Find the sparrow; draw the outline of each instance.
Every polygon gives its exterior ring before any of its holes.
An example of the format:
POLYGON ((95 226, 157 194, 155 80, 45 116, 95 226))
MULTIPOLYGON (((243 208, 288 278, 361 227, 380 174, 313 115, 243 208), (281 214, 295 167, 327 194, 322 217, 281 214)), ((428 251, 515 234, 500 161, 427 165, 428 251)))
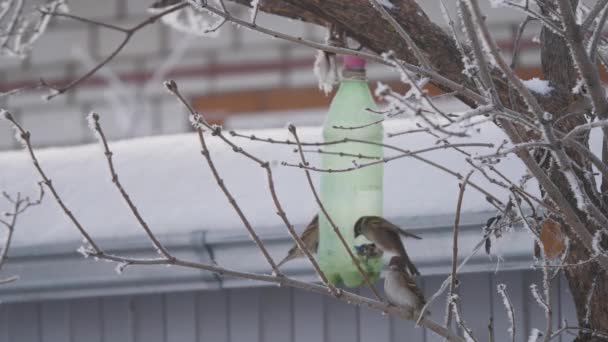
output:
POLYGON ((419 271, 411 261, 404 247, 399 235, 410 237, 417 239, 421 239, 420 237, 404 230, 381 217, 377 216, 363 216, 358 219, 354 226, 355 234, 355 238, 360 235, 364 235, 369 240, 373 242, 382 251, 396 254, 402 257, 409 271, 413 275, 420 275, 419 271))
MULTIPOLYGON (((319 230, 318 215, 315 215, 311 222, 307 226, 301 235, 300 238, 308 250, 313 253, 316 253, 318 247, 319 237, 319 230)), ((304 252, 300 250, 296 243, 288 252, 287 255, 277 266, 280 266, 290 260, 301 257, 305 256, 304 252)))
POLYGON ((420 315, 420 312, 426 303, 423 294, 406 270, 406 261, 401 257, 395 256, 391 258, 389 265, 389 269, 385 277, 384 290, 389 303, 404 308, 411 313, 411 317, 414 319, 420 315))

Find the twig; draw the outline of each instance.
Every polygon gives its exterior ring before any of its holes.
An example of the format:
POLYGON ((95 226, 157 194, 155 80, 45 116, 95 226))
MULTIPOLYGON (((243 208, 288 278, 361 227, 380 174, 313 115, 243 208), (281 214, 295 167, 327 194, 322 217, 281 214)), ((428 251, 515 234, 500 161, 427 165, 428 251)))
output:
POLYGON ((383 18, 389 22, 392 27, 396 30, 399 35, 406 43, 409 48, 417 59, 420 64, 424 69, 431 70, 432 67, 429 61, 410 36, 405 30, 388 12, 377 0, 369 0, 374 8, 378 11, 383 18))
MULTIPOLYGON (((545 309, 546 327, 544 335, 544 342, 549 342, 552 331, 553 308, 552 305, 552 292, 551 279, 549 271, 547 268, 543 268, 543 283, 545 299, 544 301, 546 305, 545 309)), ((548 263, 543 253, 543 259, 545 259, 545 264, 548 263)))
POLYGON ((70 220, 76 227, 85 240, 96 254, 102 251, 81 224, 76 218, 63 201, 52 183, 51 179, 47 177, 46 173, 43 170, 35 154, 30 140, 31 136, 29 131, 27 131, 16 121, 11 113, 4 111, 4 116, 6 120, 8 120, 19 133, 18 137, 24 145, 36 170, 42 179, 42 183, 50 190, 52 195, 63 211, 70 220))
POLYGON ((499 284, 497 287, 497 291, 501 296, 503 300, 503 303, 505 307, 509 321, 509 326, 508 331, 510 334, 513 342, 515 342, 516 338, 515 314, 512 303, 507 293, 505 284, 499 284))
POLYGON ((170 260, 174 258, 159 241, 152 232, 150 228, 139 212, 139 211, 122 185, 120 181, 113 162, 113 154, 110 149, 107 140, 99 122, 99 115, 96 113, 91 113, 88 119, 92 130, 97 133, 98 136, 102 145, 107 162, 113 184, 114 184, 127 204, 129 208, 146 234, 152 242, 158 253, 170 260))
POLYGON ((234 150, 255 162, 266 171, 269 191, 278 214, 283 221, 289 233, 296 244, 308 258, 320 279, 333 295, 338 296, 340 292, 330 283, 313 255, 309 251, 289 220, 281 204, 275 189, 272 171, 270 165, 267 161, 263 161, 250 154, 225 137, 219 126, 211 126, 198 114, 187 100, 181 94, 175 81, 168 81, 164 83, 168 90, 177 97, 182 104, 188 109, 192 117, 198 116, 197 123, 204 126, 213 131, 213 134, 217 136, 234 150))
MULTIPOLYGON (((164 258, 150 259, 142 259, 128 258, 109 254, 100 249, 65 204, 54 187, 39 163, 30 142, 30 134, 21 127, 14 119, 10 113, 4 112, 5 118, 10 121, 20 134, 18 137, 27 149, 31 160, 43 180, 42 184, 49 188, 55 200, 89 245, 90 249, 84 251, 87 256, 91 256, 97 259, 111 261, 126 265, 171 265, 208 271, 223 276, 228 276, 288 286, 324 295, 333 295, 328 291, 326 286, 296 280, 278 274, 268 275, 242 272, 214 265, 183 260, 178 258, 168 259, 164 258)), ((411 313, 400 308, 381 301, 371 299, 346 291, 340 291, 340 296, 333 296, 342 302, 354 305, 364 306, 408 320, 413 319, 411 313)), ((460 337, 426 318, 421 321, 421 325, 454 342, 465 342, 460 337)))
MULTIPOLYGON (((389 63, 382 57, 375 54, 359 50, 351 49, 324 44, 319 43, 301 38, 292 36, 257 25, 241 19, 214 7, 205 5, 198 4, 193 0, 188 0, 189 3, 200 10, 205 10, 228 20, 236 24, 269 36, 327 52, 345 55, 352 55, 367 59, 384 65, 393 66, 393 63, 389 63)), ((477 103, 485 104, 487 102, 485 98, 471 89, 457 82, 453 81, 438 73, 401 61, 397 61, 400 65, 411 72, 423 75, 432 79, 437 83, 477 103)))
MULTIPOLYGON (((363 140, 359 140, 347 138, 326 142, 300 142, 300 146, 322 146, 347 143, 348 142, 353 142, 381 146, 385 148, 403 153, 409 153, 411 152, 390 144, 380 143, 363 140)), ((269 138, 261 138, 254 135, 246 135, 233 131, 229 132, 233 136, 246 139, 274 144, 297 145, 296 142, 288 139, 279 141, 269 138)), ((436 168, 460 180, 464 179, 463 175, 428 159, 417 155, 412 155, 411 157, 436 168)), ((473 182, 469 181, 469 185, 484 195, 485 197, 490 199, 492 204, 498 209, 502 211, 500 207, 505 205, 502 201, 480 186, 473 182)))
MULTIPOLYGON (((302 152, 307 153, 314 153, 330 155, 336 155, 342 157, 350 157, 360 159, 366 159, 377 160, 381 159, 381 157, 365 155, 361 154, 357 154, 342 152, 334 152, 322 150, 323 149, 311 150, 303 149, 302 152)), ((295 153, 299 153, 298 149, 294 149, 293 152, 295 153)))
MULTIPOLYGON (((321 201, 313 182, 309 170, 304 169, 309 186, 319 207, 332 227, 339 240, 360 273, 376 298, 381 301, 384 301, 364 270, 359 261, 355 256, 339 229, 329 214, 321 201)), ((288 127, 289 132, 292 134, 297 144, 300 151, 300 157, 303 165, 308 165, 304 154, 301 150, 301 144, 295 126, 290 124, 288 127)))
POLYGON ((423 153, 442 149, 446 149, 450 147, 484 147, 491 148, 495 145, 486 143, 463 143, 459 144, 448 144, 439 146, 435 146, 412 151, 408 151, 391 157, 385 157, 375 161, 364 163, 351 167, 338 169, 327 169, 319 168, 302 164, 303 163, 295 164, 284 162, 281 164, 285 166, 296 167, 318 172, 337 173, 350 172, 367 167, 390 162, 401 158, 414 156, 423 153))
POLYGON ((457 295, 454 295, 451 299, 453 303, 452 308, 457 322, 461 327, 464 332, 467 336, 467 341, 470 341, 477 342, 477 341, 474 337, 472 330, 468 327, 462 316, 461 308, 459 304, 459 299, 457 295))
POLYGON ((590 11, 587 15, 587 16, 581 25, 581 29, 583 32, 587 31, 595 20, 597 16, 606 5, 607 3, 608 5, 608 0, 599 0, 590 11))
POLYGON ((459 185, 459 190, 453 229, 453 248, 452 259, 451 280, 450 287, 446 309, 446 316, 445 325, 448 330, 451 325, 452 312, 451 307, 453 303, 451 299, 454 296, 456 287, 456 273, 458 254, 458 232, 461 214, 462 202, 466 186, 470 178, 474 171, 470 171, 459 185))
POLYGON ((94 67, 83 75, 74 80, 65 86, 57 87, 50 85, 43 81, 44 84, 54 91, 46 97, 48 101, 58 95, 62 94, 75 87, 90 77, 114 58, 123 49, 133 36, 137 32, 142 28, 157 21, 160 18, 168 14, 181 9, 187 6, 186 2, 181 4, 171 7, 159 13, 149 17, 143 21, 130 28, 124 28, 80 17, 65 13, 49 13, 55 16, 61 16, 88 23, 90 23, 121 32, 125 34, 122 42, 104 59, 94 67))
MULTIPOLYGON (((554 155, 560 164, 561 171, 564 173, 575 193, 585 197, 585 201, 581 204, 590 215, 601 222, 608 220, 591 201, 574 173, 570 162, 562 146, 557 143, 550 121, 546 119, 545 112, 531 92, 508 66, 502 57, 496 43, 491 37, 487 26, 482 17, 481 11, 477 0, 468 0, 468 5, 462 6, 464 11, 472 15, 462 17, 467 21, 473 20, 490 52, 507 78, 518 92, 524 99, 530 110, 541 124, 544 136, 548 142, 556 147, 554 155)), ((568 200, 554 183, 533 159, 526 150, 518 152, 518 156, 547 192, 550 197, 561 209, 566 220, 571 226, 588 251, 593 251, 591 235, 568 200)), ((514 144, 522 142, 522 138, 510 122, 502 122, 504 129, 514 144)), ((608 258, 600 258, 599 261, 603 268, 608 270, 608 258)), ((480 72, 488 73, 487 67, 480 64, 480 72)), ((558 0, 561 8, 564 0, 558 0)), ((600 110, 601 106, 595 106, 596 110, 600 110)), ((569 7, 569 1, 565 1, 569 7)), ((603 88, 599 87, 603 94, 603 88)))
MULTIPOLYGON (((203 132, 202 126, 211 128, 213 133, 219 132, 219 127, 209 125, 200 114, 195 111, 192 107, 183 97, 179 91, 175 82, 173 80, 165 82, 165 87, 181 101, 188 109, 190 113, 190 119, 197 133, 201 147, 201 153, 204 157, 209 167, 218 186, 222 191, 246 228, 250 236, 273 270, 274 274, 278 275, 282 275, 275 262, 267 250, 238 204, 236 200, 232 195, 225 184, 211 157, 203 132)), ((235 151, 245 153, 240 149, 235 149, 235 151)), ((252 156, 252 158, 258 159, 252 156)))
POLYGON ((597 63, 597 54, 598 44, 603 33, 605 24, 608 17, 608 10, 605 9, 602 14, 595 30, 593 33, 589 46, 588 54, 590 59, 592 63, 597 63))
MULTIPOLYGON (((31 207, 39 205, 42 201, 44 196, 44 189, 39 182, 39 194, 37 200, 31 201, 29 197, 22 198, 20 193, 17 193, 15 198, 5 192, 2 193, 6 200, 13 205, 13 211, 11 212, 4 213, 4 216, 11 218, 8 222, 3 219, 0 219, 0 224, 4 225, 7 231, 7 233, 0 251, 0 270, 1 270, 6 261, 11 244, 16 225, 17 225, 18 217, 24 212, 31 207)), ((0 279, 0 285, 9 283, 18 280, 19 276, 12 276, 4 279, 0 279)))
POLYGON ((331 127, 335 129, 346 130, 353 130, 360 129, 368 127, 375 125, 380 124, 386 120, 384 118, 369 123, 357 126, 333 126, 331 127))

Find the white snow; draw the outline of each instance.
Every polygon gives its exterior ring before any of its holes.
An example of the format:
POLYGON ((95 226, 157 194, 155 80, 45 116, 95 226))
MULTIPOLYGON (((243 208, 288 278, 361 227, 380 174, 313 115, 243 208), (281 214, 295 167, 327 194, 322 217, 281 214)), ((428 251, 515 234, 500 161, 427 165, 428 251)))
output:
POLYGON ((553 89, 552 85, 551 87, 548 80, 542 80, 536 77, 534 77, 531 79, 522 81, 527 88, 536 93, 545 96, 549 94, 553 89))
POLYGON ((392 9, 394 6, 391 2, 390 0, 377 0, 378 3, 385 7, 389 9, 392 9))
MULTIPOLYGON (((129 140, 110 143, 117 172, 123 185, 154 232, 158 234, 183 233, 199 230, 244 230, 238 217, 218 187, 200 151, 199 141, 194 133, 129 140)), ((95 239, 142 235, 142 230, 112 183, 105 158, 98 144, 77 147, 37 149, 39 161, 67 205, 95 239)), ((384 210, 387 217, 408 217, 452 214, 456 205, 458 182, 456 178, 411 158, 401 158, 385 165, 384 210)), ((267 189, 266 174, 262 168, 235 152, 218 138, 209 136, 208 146, 225 183, 257 231, 282 225, 267 189)), ((308 221, 317 210, 303 170, 279 165, 281 161, 300 162, 293 146, 254 142, 230 137, 245 150, 272 163, 278 195, 290 220, 295 223, 308 221)), ((41 206, 32 208, 20 218, 14 241, 16 245, 34 245, 78 240, 80 236, 48 193, 41 206)), ((20 192, 35 197, 39 178, 25 150, 0 153, 0 189, 12 193, 20 192)), ((463 175, 471 169, 462 155, 451 150, 438 150, 422 155, 463 175)), ((385 139, 386 143, 413 150, 434 145, 435 139, 421 132, 385 139)), ((462 212, 476 212, 492 209, 483 195, 468 186, 462 212)), ((467 142, 493 142, 498 145, 505 137, 495 125, 485 123, 467 142)), ((523 175, 524 166, 514 157, 503 159, 497 168, 515 181, 523 175)), ((292 138, 286 129, 240 132, 279 141, 292 138)), ((318 142, 322 140, 320 127, 299 127, 298 132, 303 142, 318 142)), ((393 120, 384 123, 386 133, 418 128, 413 121, 393 120)), ((486 181, 477 171, 471 178, 503 200, 509 194, 486 181)), ((310 152, 307 157, 311 164, 319 167, 319 155, 310 152)), ((480 154, 492 153, 492 149, 464 148, 480 154)), ((0 212, 10 210, 6 201, 0 201, 0 212)), ((395 155, 387 149, 384 156, 395 155)), ((319 174, 313 173, 317 183, 319 174)), ((464 140, 453 139, 454 144, 464 140)), ((528 188, 534 192, 535 185, 528 188)))

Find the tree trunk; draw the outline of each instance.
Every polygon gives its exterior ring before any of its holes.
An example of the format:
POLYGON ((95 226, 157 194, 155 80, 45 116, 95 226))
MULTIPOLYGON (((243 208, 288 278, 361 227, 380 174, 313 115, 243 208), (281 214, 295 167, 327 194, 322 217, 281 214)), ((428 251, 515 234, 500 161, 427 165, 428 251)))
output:
MULTIPOLYGON (((336 25, 368 49, 377 53, 394 51, 397 57, 412 64, 419 64, 411 51, 397 33, 371 6, 369 0, 263 0, 261 4, 261 10, 270 13, 323 25, 331 23, 336 25)), ((391 0, 394 5, 390 12, 408 33, 436 71, 442 75, 458 83, 471 85, 471 81, 462 73, 463 67, 461 54, 450 36, 430 20, 414 0, 391 0)), ((564 268, 575 304, 578 318, 578 326, 589 329, 580 330, 577 338, 577 342, 606 340, 588 333, 591 329, 608 334, 608 273, 595 262, 590 262, 581 266, 564 268), (593 292, 589 307, 591 311, 587 313, 590 291, 593 287, 593 292)), ((538 97, 539 101, 545 110, 557 117, 566 113, 568 106, 581 98, 571 94, 578 77, 567 47, 562 39, 547 30, 543 30, 541 37, 542 67, 546 78, 555 89, 549 97, 538 97)), ((589 259, 590 253, 578 239, 571 229, 563 224, 571 243, 570 254, 566 260, 570 265, 589 259)), ((576 208, 575 200, 563 175, 555 163, 549 163, 547 171, 552 180, 576 208)), ((504 104, 509 104, 509 91, 506 80, 497 72, 494 76, 499 94, 504 104)), ((583 112, 560 121, 559 127, 566 132, 576 125, 586 122, 583 112)), ((572 151, 568 151, 571 157, 586 169, 591 170, 589 162, 572 151)), ((591 222, 587 222, 585 216, 579 212, 579 216, 586 224, 592 235, 598 228, 591 222)), ((607 205, 602 199, 596 196, 597 204, 605 213, 607 205)), ((520 98, 518 103, 510 104, 516 109, 525 108, 520 98)), ((589 189, 595 189, 594 180, 589 180, 585 186, 589 189)), ((541 0, 547 6, 554 6, 553 0, 541 0)), ((533 140, 539 138, 527 133, 526 140, 533 140)), ((247 5, 251 0, 232 0, 247 5)), ((587 138, 580 141, 588 146, 587 138)))

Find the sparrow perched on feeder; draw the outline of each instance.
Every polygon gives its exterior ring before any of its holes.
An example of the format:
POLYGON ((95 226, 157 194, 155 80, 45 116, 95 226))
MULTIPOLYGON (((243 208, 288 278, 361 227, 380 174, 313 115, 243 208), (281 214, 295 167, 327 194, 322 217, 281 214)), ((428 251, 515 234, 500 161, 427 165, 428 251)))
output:
MULTIPOLYGON (((303 232, 300 237, 307 249, 312 253, 316 253, 318 247, 319 237, 319 230, 318 215, 315 215, 311 222, 308 225, 303 232)), ((289 250, 287 256, 276 266, 280 266, 286 262, 296 258, 303 257, 305 256, 304 252, 300 250, 296 243, 295 245, 289 250)))
POLYGON ((397 306, 402 307, 411 312, 412 316, 412 319, 416 319, 420 314, 420 312, 426 303, 422 292, 405 269, 406 263, 404 259, 398 256, 391 257, 389 264, 389 269, 386 275, 384 285, 384 290, 387 298, 390 303, 397 306))
POLYGON ((413 275, 420 275, 419 271, 411 261, 406 251, 400 238, 400 234, 406 237, 411 237, 417 239, 421 239, 420 237, 404 230, 381 217, 377 216, 363 216, 357 220, 354 227, 355 233, 355 238, 360 235, 364 236, 369 240, 376 244, 378 248, 385 252, 397 254, 402 257, 409 271, 413 275))

